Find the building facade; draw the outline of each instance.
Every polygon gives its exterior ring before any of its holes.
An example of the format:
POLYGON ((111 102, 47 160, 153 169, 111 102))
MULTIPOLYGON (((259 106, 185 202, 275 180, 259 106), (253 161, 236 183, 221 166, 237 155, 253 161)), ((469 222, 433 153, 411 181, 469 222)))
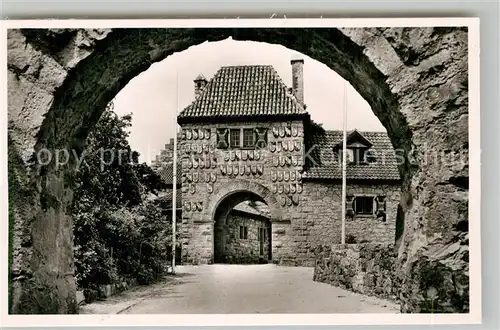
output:
MULTIPOLYGON (((195 100, 178 115, 178 122, 181 127, 178 144, 179 173, 178 177, 181 197, 182 217, 180 225, 183 263, 236 262, 240 263, 270 261, 281 264, 309 265, 313 263, 314 247, 320 244, 340 243, 342 214, 342 132, 325 130, 310 119, 303 97, 303 60, 292 60, 293 88, 288 88, 272 66, 238 66, 222 67, 209 82, 201 74, 195 81, 195 100), (247 223, 243 214, 233 210, 243 202, 258 203, 267 205, 266 215, 247 223), (250 236, 250 227, 252 239, 242 242, 242 237, 250 236), (243 251, 258 251, 256 255, 249 255, 243 251)), ((396 221, 400 196, 400 179, 396 156, 386 132, 360 132, 355 130, 348 133, 346 223, 346 243, 378 242, 383 243, 394 242, 396 235, 396 221)))

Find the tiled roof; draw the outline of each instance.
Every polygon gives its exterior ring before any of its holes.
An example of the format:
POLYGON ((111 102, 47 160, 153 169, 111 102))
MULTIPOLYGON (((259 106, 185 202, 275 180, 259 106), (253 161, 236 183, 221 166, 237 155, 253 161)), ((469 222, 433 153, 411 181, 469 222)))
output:
POLYGON ((200 119, 224 117, 275 116, 300 115, 307 114, 305 110, 281 79, 275 69, 269 65, 250 65, 246 66, 228 66, 220 68, 195 100, 179 114, 178 119, 194 118, 200 119))
POLYGON ((252 207, 256 209, 261 215, 269 218, 271 217, 271 213, 269 207, 266 203, 258 201, 256 201, 252 207))
MULTIPOLYGON (((368 152, 375 157, 374 161, 367 164, 347 164, 346 169, 347 179, 376 180, 400 180, 400 175, 398 169, 394 149, 386 132, 358 132, 364 137, 373 144, 368 152)), ((322 131, 317 129, 311 134, 310 157, 304 178, 317 179, 342 179, 342 163, 339 157, 333 152, 333 148, 341 142, 343 137, 342 131, 322 131)))
MULTIPOLYGON (((158 170, 158 173, 165 182, 166 184, 171 185, 173 184, 173 163, 162 164, 164 165, 158 170)), ((182 164, 178 162, 177 169, 177 176, 176 178, 177 184, 181 184, 182 168, 182 164)))
POLYGON ((233 210, 243 212, 254 215, 266 217, 270 217, 268 208, 266 204, 259 205, 261 204, 253 205, 250 205, 248 201, 246 201, 236 205, 233 209, 233 210))
MULTIPOLYGON (((164 192, 163 191, 161 197, 162 201, 164 201, 166 205, 164 206, 168 209, 171 209, 172 205, 173 191, 173 189, 169 189, 164 192)), ((176 209, 181 209, 182 207, 182 193, 180 189, 177 189, 176 196, 176 209)))
POLYGON ((252 207, 246 202, 242 202, 234 207, 233 210, 233 211, 237 211, 246 213, 254 215, 261 216, 260 212, 256 210, 256 209, 252 207))

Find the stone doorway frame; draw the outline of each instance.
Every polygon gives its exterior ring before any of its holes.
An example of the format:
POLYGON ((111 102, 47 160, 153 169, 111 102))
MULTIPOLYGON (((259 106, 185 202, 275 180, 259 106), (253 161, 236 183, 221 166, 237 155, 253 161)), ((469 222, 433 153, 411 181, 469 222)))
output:
POLYGON ((261 184, 249 180, 233 179, 230 183, 220 187, 211 194, 207 196, 204 218, 206 222, 210 222, 212 227, 212 262, 214 262, 215 254, 215 218, 219 206, 233 196, 239 196, 238 200, 230 204, 234 207, 241 202, 248 200, 250 196, 256 196, 258 200, 263 201, 268 206, 270 213, 270 230, 269 235, 271 244, 270 249, 270 253, 273 259, 274 258, 273 239, 272 240, 273 223, 280 222, 290 222, 285 217, 284 213, 273 193, 268 188, 261 184))

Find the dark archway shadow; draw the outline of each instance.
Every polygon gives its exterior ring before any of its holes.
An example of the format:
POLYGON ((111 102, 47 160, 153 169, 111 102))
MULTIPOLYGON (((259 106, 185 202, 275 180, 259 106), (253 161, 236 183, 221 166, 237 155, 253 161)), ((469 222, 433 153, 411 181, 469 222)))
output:
POLYGON ((268 215, 262 212, 262 205, 268 206, 262 197, 249 191, 237 191, 225 197, 218 203, 214 213, 213 224, 213 238, 213 263, 236 264, 262 264, 272 262, 272 223, 268 215), (257 203, 263 203, 258 207, 257 203))

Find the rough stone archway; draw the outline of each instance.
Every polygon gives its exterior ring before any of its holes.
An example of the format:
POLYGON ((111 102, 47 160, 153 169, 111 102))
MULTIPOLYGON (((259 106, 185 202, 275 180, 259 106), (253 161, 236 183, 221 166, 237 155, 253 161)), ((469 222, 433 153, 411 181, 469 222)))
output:
POLYGON ((217 209, 222 202, 232 195, 235 195, 239 193, 239 198, 234 199, 232 202, 233 206, 234 206, 253 197, 252 195, 257 197, 268 205, 271 217, 271 221, 276 222, 284 221, 283 212, 277 200, 272 192, 264 186, 260 184, 246 180, 233 180, 228 184, 223 186, 218 190, 214 191, 214 193, 207 196, 205 205, 207 205, 204 216, 207 222, 213 220, 217 209))
MULTIPOLYGON (((221 239, 220 235, 217 235, 217 221, 221 219, 225 219, 232 209, 240 203, 251 200, 265 203, 268 206, 269 214, 268 224, 272 230, 273 223, 278 223, 287 221, 283 215, 283 211, 274 194, 267 188, 261 184, 246 180, 233 180, 229 183, 221 187, 212 194, 208 195, 205 202, 207 206, 203 216, 213 227, 212 232, 212 259, 215 263, 217 239, 221 239)), ((270 254, 276 256, 277 252, 273 250, 272 242, 275 241, 271 239, 270 254)))
POLYGON ((444 280, 439 299, 446 303, 452 296, 454 301, 468 299, 468 279, 466 270, 458 272, 444 263, 439 263, 439 258, 452 258, 456 255, 436 257, 428 253, 446 246, 468 228, 468 165, 458 166, 425 158, 430 151, 440 151, 452 158, 468 152, 467 28, 440 28, 264 29, 185 29, 45 30, 33 29, 8 31, 9 184, 12 209, 13 244, 11 273, 13 286, 12 313, 76 313, 72 249, 72 221, 66 209, 71 199, 73 163, 58 168, 54 161, 42 165, 34 160, 40 150, 68 149, 80 153, 87 135, 110 100, 135 76, 166 56, 203 42, 228 38, 276 43, 300 52, 322 62, 348 80, 369 104, 388 132, 394 147, 413 159, 400 166, 403 182, 402 207, 406 219, 403 239, 399 253, 402 312, 420 312, 423 293, 431 284, 422 279, 421 271, 444 280), (36 291, 38 296, 52 295, 53 305, 38 306, 32 297, 36 291))

